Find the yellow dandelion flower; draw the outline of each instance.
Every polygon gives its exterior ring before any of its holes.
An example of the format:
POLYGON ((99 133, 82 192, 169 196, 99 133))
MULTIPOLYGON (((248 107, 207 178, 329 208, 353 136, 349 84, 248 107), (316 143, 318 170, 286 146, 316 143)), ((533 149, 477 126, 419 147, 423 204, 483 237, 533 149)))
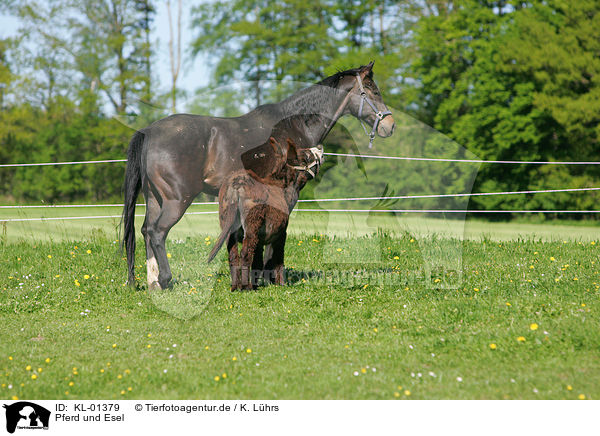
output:
POLYGON ((52 257, 52 255, 47 255, 47 256, 50 260, 52 257))
POLYGON ((525 337, 521 336, 519 336, 518 338, 517 336, 517 341, 521 342, 525 342, 526 341, 525 337))
POLYGON ((379 331, 377 330, 379 329, 375 328, 372 330, 376 333, 379 331))
POLYGON ((12 400, 15 401, 17 401, 19 398, 16 396, 12 396, 12 400))
POLYGON ((219 376, 215 376, 214 379, 214 381, 219 381, 220 379, 220 377, 219 376))
POLYGON ((125 395, 126 391, 125 390, 121 390, 120 393, 121 395, 125 395))
POLYGON ((404 395, 408 396, 412 395, 411 394, 410 390, 405 390, 404 393, 404 395))
POLYGON ((80 285, 80 282, 77 280, 74 281, 74 282, 77 287, 81 286, 80 285))
POLYGON ((106 371, 104 369, 100 369, 100 373, 104 373, 106 371))
POLYGON ((367 372, 366 368, 361 368, 361 373, 365 374, 367 372))
POLYGON ((400 393, 398 392, 394 392, 394 397, 398 398, 400 395, 400 393))
POLYGON ((32 380, 35 380, 39 377, 35 374, 32 374, 31 377, 32 380))
POLYGON ((550 261, 554 262, 556 259, 554 257, 550 257, 550 261))
POLYGON ((85 274, 84 277, 84 279, 88 280, 90 277, 88 274, 85 274))
POLYGON ((132 387, 128 387, 127 390, 131 392, 132 391, 132 387))
POLYGON ((252 353, 252 351, 249 347, 246 351, 248 353, 252 353))
POLYGON ((479 292, 479 288, 474 288, 475 293, 476 292, 479 292))
POLYGON ((399 260, 399 256, 394 256, 393 259, 395 260, 399 260))
POLYGON ((120 373, 117 377, 118 379, 122 379, 122 375, 120 373))
POLYGON ((571 385, 567 385, 566 388, 567 390, 572 391, 572 389, 573 389, 571 385))
POLYGON ((578 399, 583 400, 587 399, 585 398, 587 397, 583 394, 579 394, 578 397, 578 399))
POLYGON ((71 381, 67 384, 71 387, 74 386, 74 382, 72 381, 71 381))
POLYGON ((25 369, 27 370, 25 371, 30 371, 32 369, 31 365, 27 365, 25 369))
POLYGON ((491 350, 495 350, 497 349, 497 345, 495 343, 491 343, 489 346, 491 350))
POLYGON ((43 370, 43 368, 39 367, 37 369, 38 373, 42 372, 43 370))
POLYGON ((14 357, 10 356, 7 358, 12 361, 14 359, 12 358, 14 357))
POLYGON ((533 324, 529 324, 531 325, 529 326, 532 331, 533 331, 537 330, 539 326, 538 325, 537 323, 531 323, 533 324))
POLYGON ((148 343, 147 348, 151 348, 151 344, 149 344, 148 343))
POLYGON ((506 302, 506 306, 510 307, 511 305, 511 303, 510 302, 506 302))
POLYGON ((205 350, 208 350, 209 348, 209 346, 205 346, 205 350))
POLYGON ((127 368, 124 372, 128 375, 132 372, 128 369, 127 368))
POLYGON ((117 345, 115 342, 113 345, 112 343, 112 348, 116 348, 117 346, 117 345))
POLYGON ((171 253, 167 253, 167 258, 170 258, 168 259, 172 258, 172 257, 171 253))
POLYGON ((237 357, 235 355, 232 359, 232 361, 237 361, 237 357))
POLYGON ((227 378, 227 374, 225 373, 223 373, 221 377, 224 379, 227 378))
POLYGON ((89 249, 85 252, 88 254, 91 254, 92 253, 91 249, 89 249))
POLYGON ((336 250, 337 252, 341 252, 342 250, 342 248, 337 248, 336 250))
POLYGON ((51 359, 49 357, 45 359, 46 364, 47 363, 50 363, 51 359))

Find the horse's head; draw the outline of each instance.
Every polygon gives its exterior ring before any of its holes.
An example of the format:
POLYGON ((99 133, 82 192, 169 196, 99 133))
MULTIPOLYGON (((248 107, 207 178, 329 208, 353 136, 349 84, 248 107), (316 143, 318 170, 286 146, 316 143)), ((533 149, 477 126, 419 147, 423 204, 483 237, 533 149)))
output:
POLYGON ((342 80, 340 84, 340 88, 348 92, 349 101, 345 108, 345 112, 353 115, 360 120, 372 126, 371 137, 376 133, 379 137, 388 137, 392 135, 395 129, 395 123, 392 115, 386 106, 379 90, 373 79, 373 68, 374 62, 370 62, 368 65, 358 68, 355 74, 346 75, 342 80))

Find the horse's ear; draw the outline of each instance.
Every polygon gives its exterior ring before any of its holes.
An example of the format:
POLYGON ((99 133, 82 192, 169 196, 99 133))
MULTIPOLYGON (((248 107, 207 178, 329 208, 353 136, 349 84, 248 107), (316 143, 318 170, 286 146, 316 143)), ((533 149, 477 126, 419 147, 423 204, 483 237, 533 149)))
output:
POLYGON ((371 61, 369 64, 360 68, 360 74, 362 78, 364 78, 368 76, 372 76, 372 70, 374 65, 374 61, 371 61))

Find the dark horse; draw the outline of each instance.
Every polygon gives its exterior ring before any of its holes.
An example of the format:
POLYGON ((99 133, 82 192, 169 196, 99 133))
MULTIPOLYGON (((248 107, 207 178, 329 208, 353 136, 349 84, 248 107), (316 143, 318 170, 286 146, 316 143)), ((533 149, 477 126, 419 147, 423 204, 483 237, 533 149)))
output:
POLYGON ((135 228, 134 221, 136 200, 141 189, 146 201, 146 214, 142 229, 146 247, 148 285, 150 289, 163 289, 168 286, 172 276, 166 254, 165 243, 169 230, 178 222, 194 199, 201 192, 217 195, 224 179, 233 171, 243 168, 242 155, 265 143, 271 135, 274 126, 286 125, 287 135, 300 149, 315 147, 322 142, 337 120, 347 113, 372 126, 371 139, 377 134, 382 137, 391 136, 395 127, 394 120, 385 105, 373 77, 373 61, 366 66, 339 72, 314 85, 299 91, 279 103, 262 105, 245 115, 233 118, 221 118, 182 114, 173 115, 157 121, 135 133, 129 144, 124 187, 123 240, 127 254, 129 285, 134 285, 135 228))

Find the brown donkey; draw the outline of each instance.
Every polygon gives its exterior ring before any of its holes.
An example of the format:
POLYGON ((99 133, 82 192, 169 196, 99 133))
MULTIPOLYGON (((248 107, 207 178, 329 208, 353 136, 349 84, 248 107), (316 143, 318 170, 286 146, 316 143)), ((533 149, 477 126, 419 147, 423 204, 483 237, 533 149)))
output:
POLYGON ((228 240, 229 262, 232 281, 231 290, 255 288, 258 274, 263 273, 266 281, 274 280, 276 284, 284 285, 284 249, 289 216, 298 199, 299 193, 309 179, 314 177, 323 159, 322 148, 297 149, 293 141, 288 138, 286 146, 282 146, 274 137, 270 137, 268 143, 272 152, 269 169, 260 176, 250 169, 236 171, 226 178, 219 192, 219 218, 222 231, 208 258, 209 262, 213 259, 224 242, 228 240), (267 262, 263 265, 262 254, 263 246, 267 246, 266 254, 267 262), (241 253, 238 252, 238 242, 242 243, 241 253))

